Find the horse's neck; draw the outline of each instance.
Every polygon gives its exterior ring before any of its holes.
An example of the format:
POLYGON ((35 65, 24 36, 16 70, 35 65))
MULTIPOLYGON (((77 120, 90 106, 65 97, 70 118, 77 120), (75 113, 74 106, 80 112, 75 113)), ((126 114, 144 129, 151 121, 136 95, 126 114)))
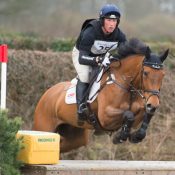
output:
POLYGON ((135 88, 140 88, 141 84, 141 80, 143 65, 144 56, 142 55, 138 55, 136 56, 132 56, 132 58, 134 61, 131 60, 131 57, 128 57, 128 61, 127 62, 130 70, 128 71, 131 71, 132 76, 133 80, 132 78, 132 83, 135 88), (128 62, 130 61, 131 63, 128 62))
MULTIPOLYGON (((133 76, 132 84, 135 88, 139 89, 137 88, 141 88, 140 85, 141 87, 141 82, 142 80, 141 79, 143 66, 144 56, 142 55, 140 55, 132 59, 136 60, 132 63, 131 63, 132 67, 133 73, 132 72, 133 76)), ((131 59, 129 60, 131 61, 131 59)))
POLYGON ((112 69, 116 71, 116 75, 117 77, 119 73, 121 76, 130 77, 131 81, 135 79, 137 77, 141 70, 144 57, 143 55, 131 55, 133 56, 129 56, 126 58, 121 60, 121 66, 118 68, 112 69))
POLYGON ((132 72, 132 75, 135 71, 136 73, 141 67, 143 62, 144 56, 140 55, 134 55, 127 57, 128 58, 122 60, 122 63, 123 71, 128 72, 132 72))

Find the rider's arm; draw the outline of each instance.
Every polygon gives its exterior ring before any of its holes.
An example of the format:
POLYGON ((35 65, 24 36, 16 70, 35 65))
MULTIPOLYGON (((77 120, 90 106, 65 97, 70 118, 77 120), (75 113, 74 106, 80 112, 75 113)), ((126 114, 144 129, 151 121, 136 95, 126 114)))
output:
POLYGON ((90 54, 86 51, 82 50, 80 50, 79 57, 79 63, 85 65, 96 66, 100 64, 102 60, 102 57, 98 56, 94 56, 94 57, 88 55, 90 54))
POLYGON ((94 43, 95 37, 95 33, 93 28, 91 27, 90 27, 86 29, 83 33, 81 41, 79 45, 79 63, 85 65, 97 66, 99 61, 100 61, 100 57, 94 56, 92 56, 91 49, 91 48, 94 43))

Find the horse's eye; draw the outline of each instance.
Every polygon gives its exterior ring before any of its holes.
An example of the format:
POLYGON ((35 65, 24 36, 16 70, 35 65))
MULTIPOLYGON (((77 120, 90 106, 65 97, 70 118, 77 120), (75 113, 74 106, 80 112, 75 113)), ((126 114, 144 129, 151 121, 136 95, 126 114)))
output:
POLYGON ((148 76, 148 72, 147 71, 143 71, 143 75, 146 76, 148 76))

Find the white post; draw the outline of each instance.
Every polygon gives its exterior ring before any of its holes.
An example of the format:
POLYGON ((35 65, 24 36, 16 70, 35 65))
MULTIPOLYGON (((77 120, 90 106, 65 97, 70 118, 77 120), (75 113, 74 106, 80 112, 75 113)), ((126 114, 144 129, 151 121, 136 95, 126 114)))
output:
POLYGON ((7 49, 7 45, 4 44, 0 46, 0 54, 1 70, 1 104, 0 108, 2 109, 6 109, 6 84, 7 68, 8 57, 7 54, 8 56, 7 49))
POLYGON ((1 65, 1 109, 6 109, 6 83, 7 69, 7 63, 6 62, 2 62, 1 65))

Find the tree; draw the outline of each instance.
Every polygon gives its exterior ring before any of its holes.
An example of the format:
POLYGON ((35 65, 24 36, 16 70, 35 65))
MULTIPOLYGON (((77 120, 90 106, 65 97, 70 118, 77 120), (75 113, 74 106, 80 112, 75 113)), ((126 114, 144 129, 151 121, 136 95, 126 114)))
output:
POLYGON ((20 175, 19 167, 21 166, 21 162, 17 161, 16 158, 18 154, 18 153, 22 147, 22 139, 17 140, 16 138, 16 134, 18 131, 21 125, 21 119, 16 117, 15 119, 9 119, 7 116, 7 111, 3 110, 4 111, 0 111, 0 174, 3 175, 20 175))

